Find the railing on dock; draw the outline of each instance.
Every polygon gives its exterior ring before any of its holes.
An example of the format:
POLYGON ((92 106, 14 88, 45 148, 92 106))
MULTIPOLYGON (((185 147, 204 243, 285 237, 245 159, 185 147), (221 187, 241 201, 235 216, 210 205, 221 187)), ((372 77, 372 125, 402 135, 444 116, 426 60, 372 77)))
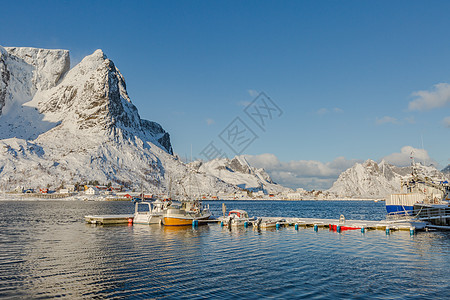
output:
POLYGON ((450 218, 450 208, 448 207, 441 207, 443 208, 435 207, 431 207, 429 208, 423 208, 418 211, 416 215, 416 218, 420 220, 444 219, 449 218, 450 218))
POLYGON ((407 221, 426 221, 430 222, 434 224, 436 220, 441 220, 440 224, 450 223, 447 219, 450 219, 450 207, 422 207, 419 209, 411 210, 392 213, 388 214, 386 218, 387 221, 393 222, 400 221, 398 222, 407 221))
POLYGON ((405 211, 401 211, 389 213, 386 217, 386 220, 389 221, 407 221, 411 220, 415 218, 414 211, 412 210, 403 210, 405 211))

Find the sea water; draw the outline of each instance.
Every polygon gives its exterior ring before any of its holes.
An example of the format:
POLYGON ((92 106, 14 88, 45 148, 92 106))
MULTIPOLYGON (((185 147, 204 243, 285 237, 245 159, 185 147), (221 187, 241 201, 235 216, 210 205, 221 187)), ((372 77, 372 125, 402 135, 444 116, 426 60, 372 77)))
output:
MULTIPOLYGON (((25 201, 0 201, 0 298, 106 298, 161 299, 243 298, 250 299, 270 298, 285 299, 411 299, 436 298, 445 299, 450 297, 450 284, 448 278, 450 267, 450 232, 419 232, 411 237, 409 232, 391 232, 390 236, 383 231, 346 231, 338 233, 323 229, 301 228, 297 231, 292 227, 259 231, 252 228, 228 228, 213 224, 197 227, 174 228, 157 225, 138 225, 98 226, 85 224, 83 216, 90 214, 132 214, 135 208, 131 202, 25 201)), ((252 216, 338 218, 342 214, 348 219, 378 220, 384 218, 384 203, 364 201, 225 201, 227 209, 244 209, 252 216)), ((207 201, 216 216, 222 215, 222 201, 207 201)))

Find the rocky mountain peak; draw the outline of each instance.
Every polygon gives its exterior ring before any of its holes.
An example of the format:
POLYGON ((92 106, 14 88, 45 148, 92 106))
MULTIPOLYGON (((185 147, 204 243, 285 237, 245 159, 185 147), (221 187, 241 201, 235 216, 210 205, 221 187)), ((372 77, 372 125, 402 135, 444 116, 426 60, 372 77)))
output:
MULTIPOLYGON (((169 134, 157 123, 141 119, 126 90, 125 79, 112 61, 100 50, 95 51, 70 70, 69 52, 65 50, 56 50, 16 47, 0 47, 0 149, 0 174, 7 184, 13 186, 19 184, 35 187, 43 185, 84 180, 94 180, 132 183, 138 178, 148 186, 156 186, 160 189, 164 187, 165 167, 181 172, 186 168, 174 159, 169 134)), ((209 181, 218 181, 211 177, 209 181)))

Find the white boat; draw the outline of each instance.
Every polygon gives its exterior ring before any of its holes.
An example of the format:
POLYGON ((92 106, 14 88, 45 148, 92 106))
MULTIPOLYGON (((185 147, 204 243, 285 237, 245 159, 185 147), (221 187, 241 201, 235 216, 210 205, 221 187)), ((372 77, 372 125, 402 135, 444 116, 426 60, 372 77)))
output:
POLYGON ((168 202, 164 202, 159 200, 152 202, 136 202, 135 207, 135 211, 133 221, 134 224, 159 224, 162 222, 163 214, 166 209, 168 202))
POLYGON ((231 210, 228 215, 228 216, 222 219, 222 225, 227 226, 245 226, 245 224, 249 225, 252 222, 256 220, 256 218, 254 217, 249 217, 247 212, 243 210, 235 209, 237 210, 231 210))

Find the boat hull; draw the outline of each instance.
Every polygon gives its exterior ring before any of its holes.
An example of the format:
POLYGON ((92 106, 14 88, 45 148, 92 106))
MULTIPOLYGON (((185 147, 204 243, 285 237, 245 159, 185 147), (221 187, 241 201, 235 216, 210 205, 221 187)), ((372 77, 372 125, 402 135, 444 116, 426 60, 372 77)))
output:
POLYGON ((192 225, 193 221, 196 220, 205 220, 209 219, 209 215, 207 216, 206 216, 198 218, 188 218, 172 216, 167 216, 163 217, 163 224, 166 226, 188 226, 192 225))
POLYGON ((394 213, 397 214, 404 214, 406 213, 411 214, 414 208, 413 206, 395 205, 386 205, 386 209, 388 214, 394 213))
POLYGON ((133 222, 135 224, 143 224, 147 225, 154 224, 160 224, 162 219, 162 216, 160 215, 155 215, 147 216, 137 215, 135 214, 133 222))

